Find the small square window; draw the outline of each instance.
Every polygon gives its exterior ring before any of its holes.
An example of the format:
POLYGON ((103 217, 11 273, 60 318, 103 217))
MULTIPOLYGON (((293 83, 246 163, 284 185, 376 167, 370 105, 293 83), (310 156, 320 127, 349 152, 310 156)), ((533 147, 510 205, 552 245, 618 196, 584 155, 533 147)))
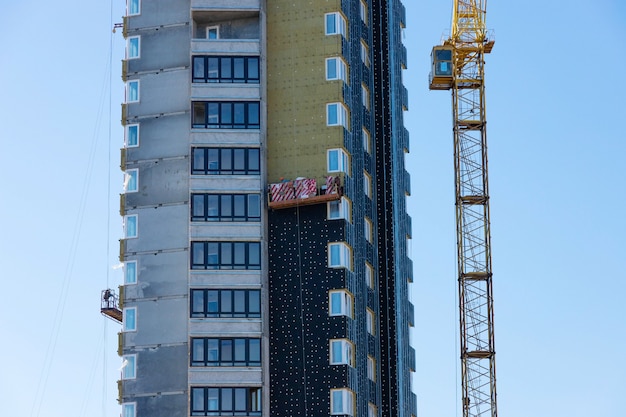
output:
POLYGON ((349 173, 349 158, 347 152, 342 149, 329 149, 327 152, 327 170, 329 173, 336 172, 340 172, 349 173))
POLYGON ((365 171, 364 172, 364 193, 367 197, 372 198, 372 180, 370 175, 365 171))
POLYGON ((371 140, 370 133, 364 128, 362 128, 362 135, 363 147, 365 151, 366 152, 371 154, 371 140))
POLYGON ((138 235, 138 215, 134 214, 135 215, 126 215, 124 218, 124 237, 127 239, 132 238, 136 238, 138 235))
POLYGON ((125 172, 124 189, 125 193, 138 192, 138 169, 130 169, 125 172))
POLYGON ((328 244, 328 266, 332 268, 345 268, 351 270, 352 268, 352 252, 350 247, 344 242, 334 242, 328 244))
POLYGON ((127 39, 127 43, 126 56, 127 59, 135 59, 140 58, 140 36, 132 36, 127 39))
POLYGON ((122 406, 122 413, 121 417, 136 417, 136 403, 123 403, 122 406))
POLYGON ((134 80, 132 81, 128 81, 126 84, 126 103, 132 103, 139 102, 139 80, 134 80))
POLYGON ((137 282, 137 261, 126 261, 124 264, 124 283, 125 285, 129 285, 136 284, 137 282))
POLYGON ((140 0, 127 0, 127 15, 129 16, 136 15, 140 14, 141 5, 140 0))
POLYGON ((122 374, 122 380, 132 379, 136 379, 136 355, 123 355, 122 374))
POLYGON ((374 382, 376 382, 376 362, 374 358, 368 355, 367 360, 367 373, 368 379, 374 382))
POLYGON ((326 58, 326 80, 342 80, 347 84, 347 66, 345 62, 341 58, 338 57, 326 58))
POLYGON ((368 288, 375 289, 374 271, 373 267, 368 263, 366 261, 365 266, 365 277, 368 288))
POLYGON ((132 124, 126 126, 125 133, 125 147, 135 147, 139 146, 139 124, 132 124))
POLYGON ((331 390, 331 399, 330 403, 331 407, 331 415, 345 415, 354 416, 354 396, 353 392, 346 388, 341 389, 335 389, 331 390))
POLYGON ((123 331, 129 332, 137 330, 137 321, 136 323, 137 315, 137 311, 135 306, 130 308, 123 308, 123 331))
POLYGON ((348 124, 347 110, 345 106, 341 103, 327 103, 327 126, 344 126, 347 130, 348 124))
POLYGON ((364 232, 365 238, 369 243, 373 243, 373 226, 371 220, 365 217, 364 222, 364 232))
POLYGON ((341 13, 337 12, 333 13, 327 13, 325 16, 325 35, 331 35, 340 34, 346 38, 346 20, 341 13))
POLYGON ((363 40, 361 40, 361 42, 360 53, 362 62, 368 67, 370 66, 369 48, 363 40))
POLYGON ((330 365, 341 365, 345 364, 354 367, 354 346, 352 342, 348 340, 344 339, 330 340, 330 365))
POLYGON ((372 335, 375 335, 375 316, 373 312, 369 309, 370 308, 366 309, 366 325, 368 333, 372 335))
POLYGON ((207 27, 206 32, 206 38, 212 40, 219 39, 219 26, 210 26, 212 27, 207 27))
POLYGON ((332 201, 328 203, 328 219, 331 220, 340 219, 344 219, 351 223, 351 203, 347 198, 342 196, 339 200, 332 201))
POLYGON ((364 108, 369 111, 370 109, 370 97, 368 88, 363 84, 362 85, 362 103, 364 108))
POLYGON ((353 316, 353 298, 351 294, 346 290, 331 290, 329 293, 329 316, 344 316, 352 318, 353 316))

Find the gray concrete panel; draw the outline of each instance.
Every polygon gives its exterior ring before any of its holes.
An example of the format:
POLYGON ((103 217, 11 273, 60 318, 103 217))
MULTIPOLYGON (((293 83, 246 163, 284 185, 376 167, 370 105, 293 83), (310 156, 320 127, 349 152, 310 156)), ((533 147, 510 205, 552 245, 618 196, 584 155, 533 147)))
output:
POLYGON ((262 381, 262 375, 261 368, 225 368, 191 368, 189 371, 189 383, 199 385, 213 385, 217 380, 221 386, 250 386, 261 385, 262 381))
POLYGON ((190 228, 190 239, 195 240, 203 239, 210 240, 221 240, 224 236, 228 236, 229 240, 259 240, 261 237, 261 222, 237 223, 229 223, 207 222, 203 224, 199 224, 193 223, 190 228))
POLYGON ((172 0, 143 0, 141 3, 141 15, 133 16, 129 17, 128 28, 130 29, 174 24, 189 21, 189 14, 190 0, 176 0, 176 7, 173 7, 172 0))
POLYGON ((221 84, 215 84, 210 83, 206 84, 193 84, 191 91, 191 100, 210 100, 214 101, 221 100, 260 100, 260 88, 258 84, 229 84, 225 83, 221 84))
POLYGON ((188 272, 189 251, 186 250, 177 252, 166 252, 146 255, 128 256, 126 260, 130 261, 137 260, 137 283, 133 285, 126 285, 124 289, 125 298, 128 300, 139 298, 150 298, 164 296, 186 296, 188 292, 187 276, 188 272))
POLYGON ((260 55, 260 43, 256 40, 221 40, 217 41, 196 39, 191 42, 191 50, 192 54, 214 54, 237 55, 260 55))
POLYGON ((225 192, 238 190, 239 192, 248 191, 259 191, 261 188, 261 177, 241 176, 193 176, 190 180, 190 189, 193 191, 221 191, 225 192))
POLYGON ((231 318, 208 318, 206 319, 190 319, 189 328, 190 335, 199 337, 203 336, 220 337, 258 337, 261 332, 261 319, 231 318))
POLYGON ((139 121, 139 147, 127 148, 126 152, 127 156, 127 161, 132 161, 180 156, 185 156, 189 154, 190 150, 188 141, 190 122, 189 114, 176 114, 178 115, 167 116, 156 118, 143 119, 139 121))
POLYGON ((129 32, 127 36, 140 36, 140 58, 128 60, 128 75, 131 76, 136 72, 155 71, 155 70, 188 66, 190 61, 189 60, 191 30, 190 25, 184 25, 161 28, 154 28, 129 32))
POLYGON ((135 164, 129 164, 128 169, 133 168, 138 168, 138 192, 126 193, 126 210, 136 207, 186 202, 189 198, 188 188, 189 168, 189 163, 187 158, 159 161, 148 161, 135 164))
POLYGON ((137 117, 189 111, 190 106, 189 99, 190 71, 187 69, 168 72, 162 72, 145 74, 138 77, 129 77, 129 79, 139 79, 140 83, 139 92, 139 102, 135 103, 129 103, 127 107, 127 118, 132 119, 137 117))
POLYGON ((201 10, 205 9, 216 10, 239 10, 254 9, 258 10, 260 7, 260 0, 239 0, 235 2, 231 0, 191 0, 191 8, 194 10, 201 10))
POLYGON ((254 144, 257 148, 261 141, 261 133, 257 130, 237 130, 221 131, 216 129, 210 130, 202 129, 192 130, 190 137, 190 142, 195 145, 203 145, 207 146, 226 145, 254 146, 254 144))
POLYGON ((125 397, 141 394, 150 394, 159 392, 176 391, 185 391, 187 386, 188 352, 188 344, 183 345, 159 347, 138 350, 131 353, 136 353, 136 371, 137 379, 124 380, 124 391, 125 397))
POLYGON ((195 287, 231 288, 241 287, 254 288, 261 285, 261 271, 190 271, 190 286, 195 287))
POLYGON ((188 417, 188 394, 186 393, 171 395, 164 393, 154 396, 135 398, 128 400, 137 402, 137 416, 163 417, 188 417))
POLYGON ((137 331, 133 332, 126 332, 124 335, 124 346, 127 348, 136 349, 136 347, 156 345, 164 345, 180 343, 187 343, 188 302, 188 298, 183 298, 149 300, 132 303, 126 303, 126 307, 137 307, 137 331))
POLYGON ((145 252, 163 250, 188 248, 188 234, 183 232, 187 229, 189 217, 189 206, 185 205, 168 206, 153 208, 141 208, 127 211, 128 214, 138 214, 138 238, 127 239, 126 244, 126 252, 145 252))

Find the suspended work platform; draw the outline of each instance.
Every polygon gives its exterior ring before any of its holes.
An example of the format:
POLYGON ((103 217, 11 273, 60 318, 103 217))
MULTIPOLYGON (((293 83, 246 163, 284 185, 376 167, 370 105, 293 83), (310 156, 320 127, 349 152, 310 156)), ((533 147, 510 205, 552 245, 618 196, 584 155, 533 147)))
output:
POLYGON ((274 210, 307 205, 318 204, 341 199, 343 192, 340 176, 329 176, 325 178, 325 184, 318 188, 316 179, 312 178, 298 178, 292 181, 283 181, 279 183, 272 183, 269 187, 269 207, 274 210))
POLYGON ((123 319, 123 313, 119 306, 119 298, 112 289, 107 289, 102 291, 101 296, 101 314, 121 324, 123 319))

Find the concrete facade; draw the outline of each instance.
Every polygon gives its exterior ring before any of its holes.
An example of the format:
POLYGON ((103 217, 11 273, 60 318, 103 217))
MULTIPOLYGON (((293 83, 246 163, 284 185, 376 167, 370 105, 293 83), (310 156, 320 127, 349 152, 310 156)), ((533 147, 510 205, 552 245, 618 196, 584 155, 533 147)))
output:
POLYGON ((410 388, 410 374, 414 369, 414 353, 407 339, 413 311, 407 297, 412 268, 404 245, 411 232, 405 201, 409 188, 403 154, 408 151, 408 135, 402 121, 407 99, 400 75, 407 57, 399 35, 405 21, 401 0, 315 0, 306 2, 249 0, 128 0, 123 32, 128 45, 121 75, 127 87, 121 114, 126 136, 120 164, 125 174, 125 192, 120 198, 120 213, 126 222, 119 252, 125 271, 119 299, 124 315, 118 350, 124 361, 119 389, 123 417, 172 417, 220 415, 273 416, 277 417, 342 415, 410 417, 416 415, 415 397, 410 388), (271 184, 287 183, 298 178, 315 178, 321 203, 300 205, 299 200, 282 210, 271 208, 278 196, 269 192, 271 184), (342 311, 336 311, 337 294, 342 294, 342 311))

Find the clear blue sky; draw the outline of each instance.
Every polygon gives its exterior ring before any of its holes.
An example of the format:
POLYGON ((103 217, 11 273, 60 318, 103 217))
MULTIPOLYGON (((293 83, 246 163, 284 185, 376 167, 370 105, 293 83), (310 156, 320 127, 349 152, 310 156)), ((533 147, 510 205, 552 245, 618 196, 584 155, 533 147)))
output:
MULTIPOLYGON (((583 417, 624 417, 626 327, 624 315, 626 232, 626 136, 622 127, 625 90, 621 77, 626 67, 626 3, 620 0, 525 1, 516 3, 490 0, 487 25, 496 31, 496 44, 486 66, 499 413, 501 417, 554 416, 583 417)), ((117 213, 123 178, 118 168, 122 134, 120 125, 122 33, 114 34, 113 57, 110 61, 110 2, 37 1, 0 3, 0 37, 3 46, 0 70, 0 170, 4 185, 0 205, 1 257, 4 268, 0 319, 1 327, 0 415, 36 417, 118 416, 116 381, 121 362, 116 353, 118 327, 98 314, 100 290, 121 283, 121 271, 112 269, 117 263, 117 240, 121 235, 121 220, 117 213), (111 117, 109 121, 109 73, 113 72, 111 117)), ((407 15, 406 43, 410 57, 405 79, 411 98, 406 123, 411 135, 411 154, 406 158, 412 177, 411 215, 413 219, 412 256, 415 268, 413 292, 417 320, 412 342, 418 354, 414 390, 418 396, 419 417, 460 416, 459 405, 454 205, 450 93, 427 91, 430 49, 450 26, 451 0, 405 0, 407 15)), ((123 0, 114 0, 113 23, 122 22, 123 0)))

